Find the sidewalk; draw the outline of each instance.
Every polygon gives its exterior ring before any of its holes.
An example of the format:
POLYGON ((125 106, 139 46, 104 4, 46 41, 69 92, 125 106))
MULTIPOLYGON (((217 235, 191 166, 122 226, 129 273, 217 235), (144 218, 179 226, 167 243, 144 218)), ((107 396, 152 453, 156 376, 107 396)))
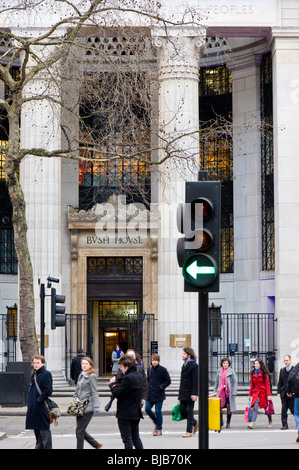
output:
MULTIPOLYGON (((0 416, 26 416, 27 407, 25 406, 18 407, 18 406, 13 407, 11 406, 0 406, 0 416)), ((68 396, 55 396, 55 392, 52 397, 55 402, 59 404, 61 411, 61 416, 66 416, 67 407, 71 401, 71 394, 68 396)), ((116 404, 115 399, 109 412, 105 412, 104 409, 109 400, 109 392, 104 397, 102 393, 99 393, 100 397, 100 414, 106 415, 106 416, 115 414, 116 404)), ((171 414, 172 409, 174 405, 178 403, 178 398, 172 392, 171 396, 166 394, 166 399, 163 404, 163 414, 171 414)), ((248 403, 248 395, 242 392, 242 395, 238 395, 236 398, 237 409, 236 414, 243 414, 246 407, 248 403)), ((272 396, 274 406, 275 414, 280 414, 281 410, 281 402, 280 398, 275 395, 272 396)), ((198 410, 198 401, 195 405, 195 410, 198 410)))

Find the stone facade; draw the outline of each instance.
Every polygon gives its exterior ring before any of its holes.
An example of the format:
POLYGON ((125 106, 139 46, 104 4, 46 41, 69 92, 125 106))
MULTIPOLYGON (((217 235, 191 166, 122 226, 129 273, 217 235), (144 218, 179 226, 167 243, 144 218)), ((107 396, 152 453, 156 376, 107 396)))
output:
MULTIPOLYGON (((128 240, 104 245, 99 242, 96 225, 100 219, 96 209, 81 213, 70 207, 78 207, 78 164, 73 161, 27 157, 22 164, 20 177, 26 198, 28 225, 28 239, 34 268, 37 331, 39 327, 39 296, 38 279, 45 281, 49 274, 61 278, 59 289, 67 296, 67 311, 74 313, 87 313, 87 296, 86 259, 90 256, 139 256, 143 258, 143 310, 155 313, 158 322, 157 336, 162 363, 171 371, 178 372, 181 362, 181 347, 170 346, 171 335, 191 335, 191 345, 196 351, 198 347, 197 295, 183 293, 183 280, 176 257, 177 230, 175 216, 176 204, 184 200, 184 181, 196 179, 199 168, 198 156, 200 149, 197 134, 199 124, 198 75, 199 66, 209 66, 226 63, 232 74, 234 139, 233 144, 234 188, 234 273, 221 275, 220 293, 210 295, 210 301, 222 306, 222 312, 275 312, 277 323, 277 368, 279 368, 284 354, 291 353, 295 362, 299 361, 299 296, 298 292, 299 268, 299 218, 298 203, 299 161, 298 157, 299 141, 298 125, 299 111, 299 8, 296 0, 253 0, 249 2, 201 0, 200 5, 203 10, 202 28, 192 30, 178 26, 171 29, 167 38, 155 28, 151 33, 156 53, 159 82, 158 99, 159 121, 170 139, 193 130, 193 135, 181 139, 181 147, 192 164, 178 166, 170 163, 158 179, 156 201, 159 207, 159 217, 148 221, 145 236, 134 242, 128 240), (275 249, 275 272, 261 271, 261 165, 260 134, 258 124, 260 112, 260 64, 262 54, 270 50, 272 55, 273 71, 275 249), (216 36, 227 39, 216 47, 211 38, 216 36)), ((40 145, 46 141, 49 148, 59 148, 63 140, 59 119, 55 110, 40 106, 28 105, 22 116, 21 145, 27 147, 40 145)), ((46 332, 49 336, 48 363, 51 370, 64 370, 64 340, 62 331, 51 331, 47 325, 46 332)), ((17 301, 17 277, 0 275, 1 307, 17 301)), ((119 230, 126 231, 126 221, 117 221, 119 230)), ((166 9, 178 7, 179 2, 166 2, 166 9)), ((43 89, 45 82, 43 76, 40 83, 36 81, 35 86, 43 89)))

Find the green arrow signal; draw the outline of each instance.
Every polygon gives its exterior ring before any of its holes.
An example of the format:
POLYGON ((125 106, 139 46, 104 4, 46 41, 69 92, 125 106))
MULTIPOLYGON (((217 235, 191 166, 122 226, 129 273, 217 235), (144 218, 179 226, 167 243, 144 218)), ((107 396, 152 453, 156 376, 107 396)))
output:
POLYGON ((216 272, 216 270, 214 266, 199 266, 197 265, 197 261, 196 260, 186 268, 187 273, 192 277, 195 279, 197 279, 197 275, 210 274, 215 274, 216 272))

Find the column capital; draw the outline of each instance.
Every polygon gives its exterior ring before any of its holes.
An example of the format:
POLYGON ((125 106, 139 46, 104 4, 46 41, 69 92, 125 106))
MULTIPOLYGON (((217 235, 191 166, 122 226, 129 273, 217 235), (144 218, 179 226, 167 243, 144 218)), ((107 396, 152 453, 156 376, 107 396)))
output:
POLYGON ((159 79, 184 78, 198 80, 199 64, 199 59, 203 52, 205 45, 205 28, 189 29, 178 32, 173 28, 169 28, 167 36, 165 31, 158 30, 153 33, 153 44, 157 49, 158 61, 159 79))

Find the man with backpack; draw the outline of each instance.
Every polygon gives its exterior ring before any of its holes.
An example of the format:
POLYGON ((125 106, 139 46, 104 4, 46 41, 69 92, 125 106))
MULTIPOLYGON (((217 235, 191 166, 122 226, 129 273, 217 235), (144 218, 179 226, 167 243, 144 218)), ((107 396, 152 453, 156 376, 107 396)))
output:
POLYGON ((288 398, 294 397, 294 416, 298 434, 296 441, 297 442, 299 443, 299 363, 294 367, 293 367, 291 371, 288 379, 286 389, 288 398))

